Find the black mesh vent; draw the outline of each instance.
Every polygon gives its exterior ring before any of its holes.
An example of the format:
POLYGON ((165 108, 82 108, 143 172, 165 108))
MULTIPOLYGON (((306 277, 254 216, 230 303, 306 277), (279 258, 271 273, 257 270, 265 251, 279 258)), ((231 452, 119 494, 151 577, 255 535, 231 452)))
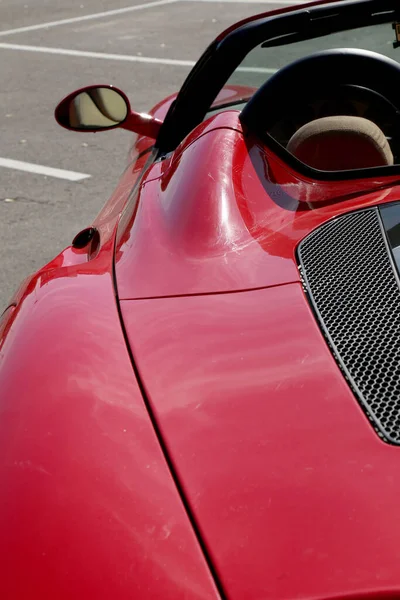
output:
POLYGON ((299 246, 300 266, 305 287, 329 344, 336 358, 368 416, 387 440, 400 445, 400 290, 395 270, 377 209, 369 209, 340 217, 324 225, 307 237, 299 246))

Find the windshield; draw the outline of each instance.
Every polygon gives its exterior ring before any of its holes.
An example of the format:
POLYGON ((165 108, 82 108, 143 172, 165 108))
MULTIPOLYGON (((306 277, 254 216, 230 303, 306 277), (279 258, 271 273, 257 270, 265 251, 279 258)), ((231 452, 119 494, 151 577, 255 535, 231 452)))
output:
MULTIPOLYGON (((241 86, 249 87, 249 97, 275 73, 281 68, 298 59, 320 51, 338 48, 349 48, 369 50, 376 52, 393 59, 400 63, 400 47, 394 48, 395 35, 391 22, 379 25, 360 28, 348 31, 330 34, 320 38, 292 43, 284 46, 264 47, 260 44, 250 52, 236 69, 229 79, 226 85, 241 86)), ((224 110, 235 109, 241 110, 247 102, 240 101, 228 103, 221 108, 210 108, 207 112, 205 119, 224 110)))
POLYGON ((249 53, 228 80, 229 84, 248 86, 252 88, 258 88, 279 69, 298 59, 319 51, 338 48, 353 48, 374 51, 400 62, 400 48, 394 48, 395 34, 391 22, 379 25, 365 27, 343 32, 329 34, 324 37, 292 43, 284 46, 264 48, 259 45, 249 53))

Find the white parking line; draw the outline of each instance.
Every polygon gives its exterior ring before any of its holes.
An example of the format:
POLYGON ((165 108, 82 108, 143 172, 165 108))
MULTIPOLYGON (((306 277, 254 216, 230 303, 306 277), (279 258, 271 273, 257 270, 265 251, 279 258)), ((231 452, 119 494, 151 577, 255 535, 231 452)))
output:
POLYGON ((126 13, 149 8, 175 3, 179 0, 156 0, 156 1, 107 11, 60 20, 28 26, 2 31, 0 31, 0 36, 6 36, 19 33, 33 31, 63 25, 69 24, 82 21, 96 19, 110 16, 124 14, 126 13))
POLYGON ((66 170, 49 167, 27 162, 4 158, 0 158, 0 167, 8 168, 28 172, 43 175, 71 181, 79 181, 90 177, 90 175, 66 170))
MULTIPOLYGON (((172 59, 166 58, 138 56, 132 55, 114 54, 58 48, 26 45, 4 43, 0 43, 0 49, 5 49, 50 54, 91 58, 142 63, 163 65, 191 67, 195 65, 197 61, 172 59)), ((262 73, 271 74, 276 72, 276 69, 259 67, 239 67, 237 71, 253 73, 262 73)))
POLYGON ((198 2, 207 2, 212 3, 216 2, 229 3, 260 4, 275 5, 275 6, 284 5, 299 5, 308 1, 306 0, 156 0, 153 2, 145 3, 118 9, 114 9, 97 13, 64 19, 56 21, 42 23, 8 30, 0 31, 0 36, 7 36, 19 33, 27 32, 59 26, 87 20, 97 19, 126 13, 149 8, 176 3, 181 1, 198 2))
POLYGON ((277 72, 277 69, 273 68, 255 67, 239 67, 235 70, 239 72, 252 73, 258 73, 273 74, 277 72))
POLYGON ((103 53, 99 52, 83 51, 68 49, 48 47, 22 45, 16 44, 0 43, 0 48, 7 49, 52 54, 93 58, 112 60, 116 60, 133 62, 150 63, 165 65, 180 66, 192 66, 196 63, 194 61, 147 57, 141 56, 103 53))

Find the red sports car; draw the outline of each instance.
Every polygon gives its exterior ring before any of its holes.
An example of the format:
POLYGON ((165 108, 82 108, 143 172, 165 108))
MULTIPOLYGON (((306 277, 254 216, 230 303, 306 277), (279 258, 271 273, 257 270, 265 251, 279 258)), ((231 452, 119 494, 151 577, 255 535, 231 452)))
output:
POLYGON ((131 111, 127 97, 113 86, 91 86, 68 95, 55 110, 59 124, 81 132, 123 127, 137 134, 128 166, 116 190, 90 228, 79 233, 70 246, 23 284, 2 316, 0 330, 0 598, 4 600, 400 600, 400 4, 399 0, 349 0, 318 2, 257 15, 227 29, 207 48, 177 95, 163 100, 146 115, 131 111))

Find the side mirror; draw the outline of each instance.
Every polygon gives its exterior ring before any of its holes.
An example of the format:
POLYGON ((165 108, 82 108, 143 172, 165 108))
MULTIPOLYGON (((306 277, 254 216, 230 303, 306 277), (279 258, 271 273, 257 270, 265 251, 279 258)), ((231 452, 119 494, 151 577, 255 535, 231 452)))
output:
POLYGON ((130 131, 155 139, 156 139, 163 122, 147 114, 132 112, 127 96, 120 90, 110 85, 88 86, 72 93, 62 100, 55 109, 55 119, 64 128, 75 131, 94 132, 121 127, 130 131))

